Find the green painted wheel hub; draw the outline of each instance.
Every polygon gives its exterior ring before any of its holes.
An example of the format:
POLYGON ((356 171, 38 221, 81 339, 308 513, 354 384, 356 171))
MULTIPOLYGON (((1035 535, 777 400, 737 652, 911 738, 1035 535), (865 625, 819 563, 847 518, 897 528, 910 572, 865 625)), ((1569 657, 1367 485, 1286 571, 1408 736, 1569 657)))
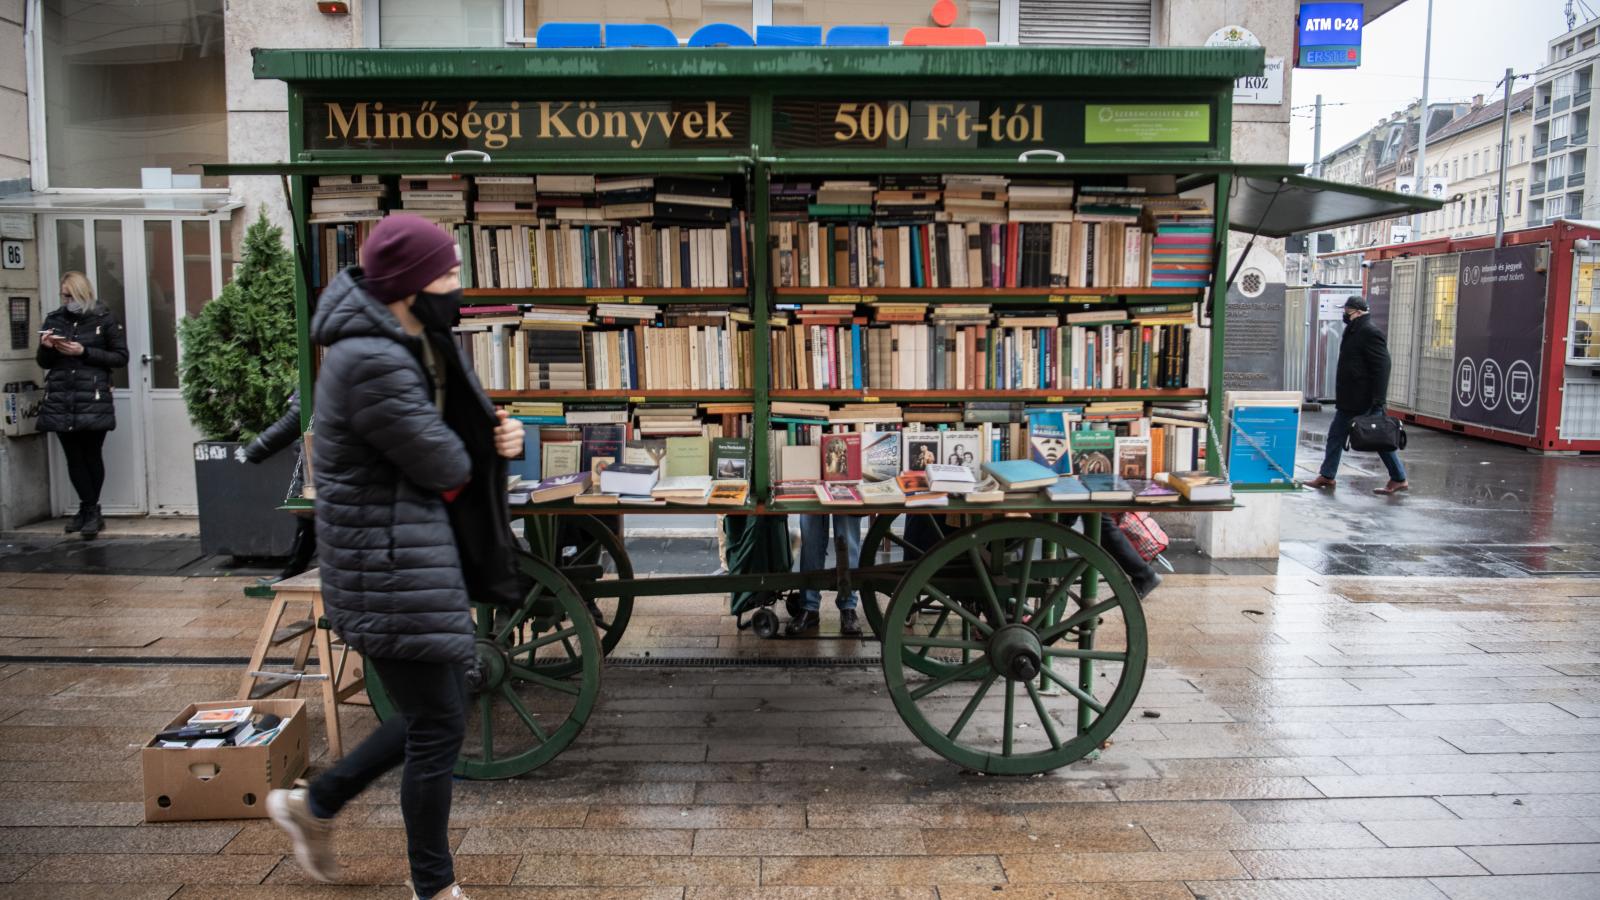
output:
POLYGON ((1027 681, 1038 677, 1043 657, 1043 650, 1036 632, 1029 625, 1018 623, 1006 625, 996 630, 989 640, 987 651, 991 671, 998 675, 1012 680, 1027 681))
POLYGON ((475 653, 478 665, 477 680, 474 693, 479 694, 497 691, 506 680, 510 665, 510 660, 505 647, 488 639, 480 638, 475 641, 475 653))

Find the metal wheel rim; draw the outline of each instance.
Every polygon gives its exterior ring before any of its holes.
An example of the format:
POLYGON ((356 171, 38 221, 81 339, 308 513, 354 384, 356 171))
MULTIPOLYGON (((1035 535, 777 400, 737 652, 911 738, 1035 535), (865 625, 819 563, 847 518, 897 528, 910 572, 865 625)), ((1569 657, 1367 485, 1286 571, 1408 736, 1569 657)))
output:
MULTIPOLYGON (((996 541, 1041 539, 1073 553, 1100 574, 1111 588, 1112 596, 1094 603, 1092 620, 1120 613, 1126 630, 1126 647, 1120 653, 1121 668, 1114 691, 1083 729, 1064 724, 1061 735, 1044 722, 1044 705, 1036 690, 1025 690, 1032 682, 996 675, 986 645, 968 664, 972 677, 981 679, 977 687, 945 675, 945 684, 927 690, 942 679, 908 683, 903 659, 910 639, 901 628, 885 628, 883 663, 888 690, 902 719, 923 744, 959 766, 991 774, 1037 774, 1063 767, 1097 749, 1123 721, 1137 698, 1147 662, 1147 636, 1142 609, 1129 581, 1105 552, 1078 533, 1057 524, 1034 520, 1001 520, 982 523, 951 535, 934 547, 905 574, 897 588, 886 622, 905 623, 928 582, 950 563, 996 541), (1007 714, 1002 722, 1001 750, 961 741, 967 724, 992 687, 1004 681, 1007 714), (1007 752, 1017 731, 1012 697, 1020 694, 1023 710, 1031 706, 1040 720, 1040 730, 1051 738, 1051 748, 1025 753, 1007 752), (973 695, 953 729, 939 727, 927 717, 922 701, 953 686, 973 695)), ((1103 654, 1092 659, 1110 661, 1113 651, 1082 650, 1065 643, 1065 634, 1042 642, 1046 648, 1103 654)), ((1086 613, 1068 603, 1064 623, 1086 613)), ((1060 626, 1037 628, 1046 635, 1060 626)), ((1073 696, 1081 712, 1084 701, 1073 696)))

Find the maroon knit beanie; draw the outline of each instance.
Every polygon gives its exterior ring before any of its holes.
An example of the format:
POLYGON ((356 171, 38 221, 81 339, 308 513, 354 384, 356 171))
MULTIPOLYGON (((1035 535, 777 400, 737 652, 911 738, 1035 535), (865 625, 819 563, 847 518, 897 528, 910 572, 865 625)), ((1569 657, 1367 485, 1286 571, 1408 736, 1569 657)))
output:
POLYGON ((360 253, 364 277, 362 285, 369 294, 383 303, 391 303, 416 293, 460 264, 457 245, 439 226, 428 220, 415 216, 392 214, 380 220, 362 246, 360 253))

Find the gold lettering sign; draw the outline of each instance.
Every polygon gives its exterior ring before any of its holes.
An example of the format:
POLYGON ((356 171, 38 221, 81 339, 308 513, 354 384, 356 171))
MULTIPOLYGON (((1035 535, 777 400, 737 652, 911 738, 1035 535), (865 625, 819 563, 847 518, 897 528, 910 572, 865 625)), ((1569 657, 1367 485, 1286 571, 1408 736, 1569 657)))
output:
POLYGON ((306 130, 308 149, 531 149, 543 146, 570 148, 584 147, 638 150, 735 146, 749 142, 749 107, 743 99, 586 100, 580 99, 412 101, 374 98, 307 101, 306 130))

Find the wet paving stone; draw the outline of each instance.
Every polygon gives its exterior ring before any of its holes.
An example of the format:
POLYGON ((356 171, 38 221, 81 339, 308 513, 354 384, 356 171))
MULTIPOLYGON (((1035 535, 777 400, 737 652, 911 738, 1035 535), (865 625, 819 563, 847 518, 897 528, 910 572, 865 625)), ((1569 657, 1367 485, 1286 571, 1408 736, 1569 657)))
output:
MULTIPOLYGON (((610 666, 595 715, 571 751, 542 770, 508 782, 457 782, 451 834, 471 895, 480 898, 928 898, 1306 898, 1586 897, 1576 886, 1595 873, 1600 834, 1600 721, 1592 701, 1600 681, 1600 628, 1593 584, 1560 579, 1397 578, 1392 569, 1380 578, 1174 575, 1151 603, 1151 668, 1136 713, 1095 760, 1038 779, 972 777, 934 756, 907 731, 886 695, 879 664, 815 668, 610 666)), ((388 776, 341 815, 336 844, 356 883, 313 887, 288 857, 288 842, 265 821, 144 825, 137 749, 174 702, 232 695, 235 667, 170 665, 0 663, 0 878, 24 879, 9 896, 105 896, 117 866, 151 889, 131 896, 389 898, 406 875, 396 778, 388 776)), ((73 612, 114 644, 142 615, 186 636, 158 638, 155 650, 223 656, 246 654, 261 602, 235 602, 241 581, 96 575, 75 590, 101 598, 73 612)), ((695 656, 749 649, 689 646, 689 638, 722 637, 725 598, 706 595, 640 603, 640 630, 695 656)), ((23 573, 0 585, 0 624, 55 637, 41 597, 67 589, 63 575, 23 573)), ((777 654, 877 654, 875 643, 767 644, 777 654)), ((371 730, 370 713, 352 709, 344 718, 353 737, 371 730)), ((971 727, 993 730, 999 719, 982 715, 971 727)), ((311 724, 321 754, 320 712, 311 724)))

